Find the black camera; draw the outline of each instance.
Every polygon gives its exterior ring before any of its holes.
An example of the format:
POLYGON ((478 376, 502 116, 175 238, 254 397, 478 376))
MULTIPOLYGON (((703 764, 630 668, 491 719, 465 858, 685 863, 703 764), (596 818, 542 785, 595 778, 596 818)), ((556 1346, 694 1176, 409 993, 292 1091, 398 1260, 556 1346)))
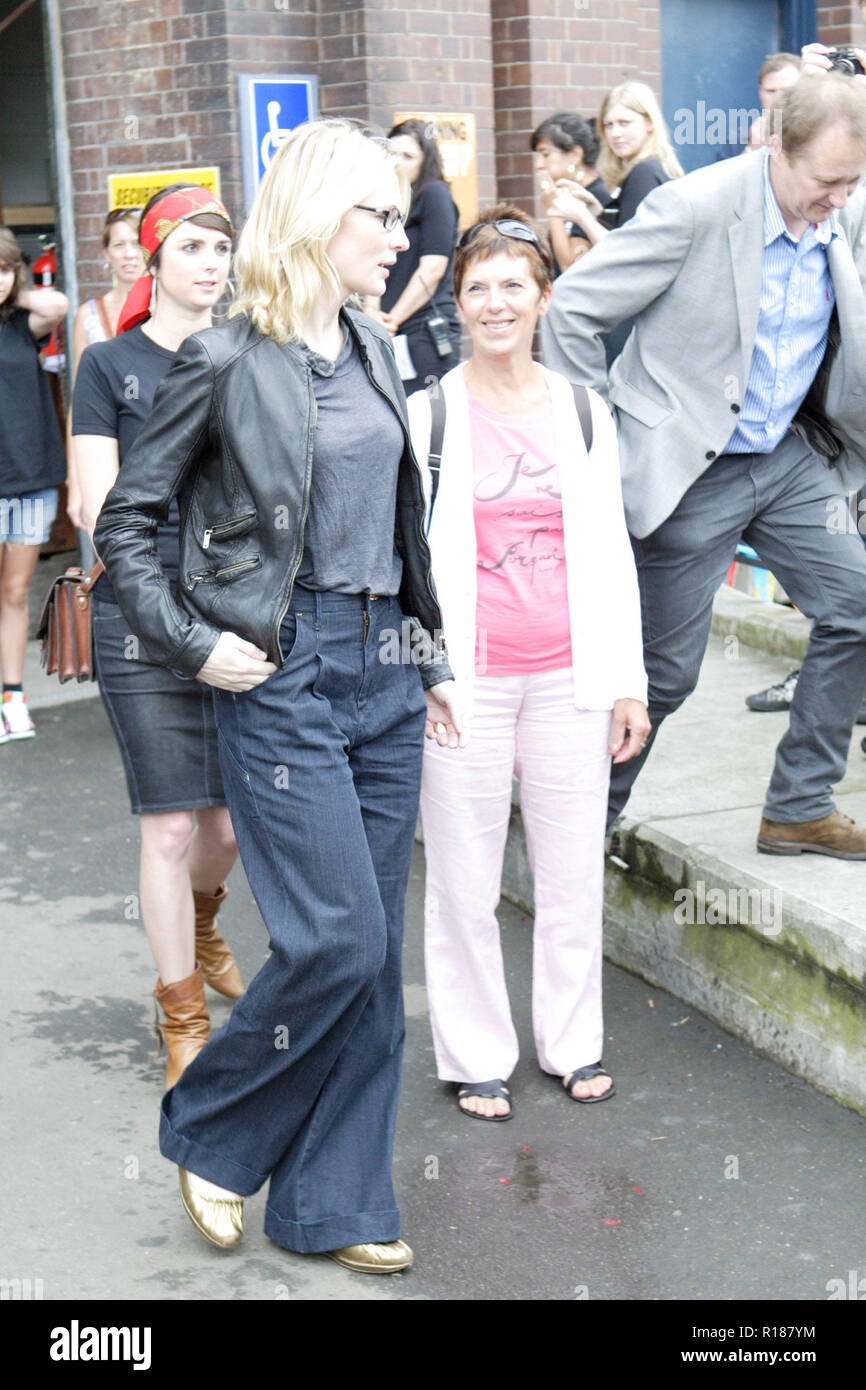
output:
POLYGON ((856 56, 854 47, 848 46, 841 46, 827 51, 825 56, 830 60, 831 70, 836 71, 848 76, 864 75, 864 68, 856 56))

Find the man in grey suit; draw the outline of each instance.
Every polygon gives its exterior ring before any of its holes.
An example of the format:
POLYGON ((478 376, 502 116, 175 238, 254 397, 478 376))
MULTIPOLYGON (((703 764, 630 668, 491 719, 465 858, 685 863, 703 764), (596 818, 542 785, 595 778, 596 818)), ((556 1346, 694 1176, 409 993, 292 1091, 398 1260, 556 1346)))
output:
POLYGON ((866 552, 855 528, 838 526, 840 497, 866 480, 866 193, 857 187, 866 174, 866 82, 835 75, 804 76, 784 95, 769 149, 711 166, 652 191, 628 226, 612 234, 558 279, 543 332, 547 365, 608 394, 618 420, 624 500, 640 578, 652 733, 642 756, 612 768, 609 823, 622 811, 660 722, 681 704, 696 684, 711 622, 712 602, 741 538, 753 547, 814 625, 784 737, 779 744, 758 837, 758 850, 780 854, 813 852, 866 860, 866 832, 834 808, 830 789, 844 774, 852 724, 866 686, 866 552), (630 317, 635 328, 607 380, 601 335, 630 317))

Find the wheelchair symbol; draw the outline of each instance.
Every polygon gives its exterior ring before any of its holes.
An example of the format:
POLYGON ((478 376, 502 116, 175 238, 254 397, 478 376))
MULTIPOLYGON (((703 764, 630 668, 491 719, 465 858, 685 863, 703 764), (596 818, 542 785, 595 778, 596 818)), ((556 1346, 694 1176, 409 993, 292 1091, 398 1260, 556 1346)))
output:
POLYGON ((262 140, 260 148, 261 163, 266 171, 268 169, 279 146, 291 133, 291 128, 282 128, 278 126, 277 119, 281 109, 279 101, 270 101, 267 105, 267 109, 269 128, 262 140))

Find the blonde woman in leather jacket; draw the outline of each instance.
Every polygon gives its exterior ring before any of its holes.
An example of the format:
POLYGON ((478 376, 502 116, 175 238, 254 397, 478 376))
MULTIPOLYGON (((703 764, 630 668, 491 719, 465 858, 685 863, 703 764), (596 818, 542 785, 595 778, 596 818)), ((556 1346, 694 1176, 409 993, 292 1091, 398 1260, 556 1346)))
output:
POLYGON ((162 662, 213 686, 224 784, 243 862, 270 937, 270 955, 222 1031, 213 1037, 163 1101, 160 1146, 179 1167, 183 1205, 203 1236, 226 1249, 242 1238, 243 1197, 270 1182, 264 1229, 273 1241, 299 1253, 325 1252, 354 1270, 389 1273, 411 1265, 390 1177, 403 1032, 400 957, 404 901, 416 818, 424 735, 455 748, 464 739, 429 571, 419 470, 408 440, 404 400, 384 329, 343 306, 351 294, 380 295, 405 238, 406 192, 385 145, 348 122, 328 120, 300 127, 282 144, 260 189, 237 250, 235 316, 223 327, 191 336, 157 394, 153 414, 106 503, 94 536, 123 610, 162 662), (181 512, 180 604, 161 583, 153 546, 154 527, 174 492, 181 512))

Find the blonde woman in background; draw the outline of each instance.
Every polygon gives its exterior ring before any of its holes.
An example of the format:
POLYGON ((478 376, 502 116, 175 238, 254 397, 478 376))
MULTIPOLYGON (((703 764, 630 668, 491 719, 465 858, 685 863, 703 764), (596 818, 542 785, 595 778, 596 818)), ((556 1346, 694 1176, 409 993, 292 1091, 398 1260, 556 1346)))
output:
POLYGON ((598 171, 613 195, 605 211, 605 221, 610 231, 620 227, 633 217, 641 201, 652 189, 672 178, 681 177, 684 171, 673 149, 668 130, 655 95, 645 83, 630 80, 610 90, 602 103, 597 124, 600 141, 598 171))
MULTIPOLYGON (((596 217, 584 201, 562 192, 547 211, 571 219, 591 244, 595 245, 610 231, 620 228, 633 218, 641 202, 653 189, 684 172, 673 149, 668 130, 655 95, 646 83, 629 81, 612 88, 603 101, 597 122, 600 145, 597 167, 599 175, 611 192, 611 196, 600 217, 596 217)), ((605 337, 605 348, 608 366, 619 355, 631 331, 632 323, 626 320, 605 337)))
POLYGON ((652 189, 684 172, 673 149, 668 130, 655 95, 644 82, 630 81, 612 88, 604 98, 596 125, 600 143, 597 164, 598 175, 611 192, 602 213, 596 216, 586 200, 562 191, 547 212, 572 220, 592 246, 631 219, 644 198, 652 189))
POLYGON ((79 309, 75 316, 73 330, 73 362, 76 369, 84 348, 90 344, 109 340, 115 336, 117 321, 126 298, 133 285, 144 273, 144 261, 138 235, 141 212, 140 208, 115 208, 106 216, 102 236, 106 268, 111 272, 112 288, 102 297, 88 299, 79 309))

